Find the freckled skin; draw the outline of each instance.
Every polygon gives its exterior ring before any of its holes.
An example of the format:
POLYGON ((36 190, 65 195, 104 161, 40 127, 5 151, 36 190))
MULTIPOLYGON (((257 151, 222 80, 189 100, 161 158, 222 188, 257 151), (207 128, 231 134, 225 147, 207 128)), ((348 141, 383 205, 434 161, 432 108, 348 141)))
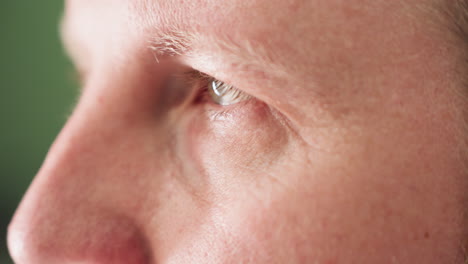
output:
POLYGON ((455 91, 462 86, 455 76, 456 54, 448 48, 447 31, 435 29, 429 1, 342 1, 338 0, 288 1, 236 1, 67 0, 65 41, 77 66, 86 74, 85 87, 78 106, 51 149, 44 164, 24 198, 9 228, 8 242, 11 254, 18 264, 115 263, 275 263, 364 264, 463 263, 463 245, 468 229, 466 210, 468 178, 460 155, 463 112, 455 91), (234 105, 220 106, 208 101, 194 102, 193 92, 168 90, 164 81, 180 63, 230 83, 255 98, 234 105), (172 62, 156 62, 148 45, 155 33, 175 24, 186 31, 197 29, 199 37, 191 43, 195 55, 172 62), (244 62, 250 56, 236 57, 208 41, 221 36, 228 37, 240 47, 248 46, 256 52, 258 59, 244 62))

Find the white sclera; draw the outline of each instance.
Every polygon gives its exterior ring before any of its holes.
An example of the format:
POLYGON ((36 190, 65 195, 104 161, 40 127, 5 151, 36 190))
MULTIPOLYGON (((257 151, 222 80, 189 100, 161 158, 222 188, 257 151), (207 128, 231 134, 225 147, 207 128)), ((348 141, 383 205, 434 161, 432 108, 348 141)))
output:
POLYGON ((244 101, 250 99, 250 96, 246 94, 234 87, 217 80, 213 80, 208 88, 211 96, 214 102, 221 105, 230 105, 244 101))

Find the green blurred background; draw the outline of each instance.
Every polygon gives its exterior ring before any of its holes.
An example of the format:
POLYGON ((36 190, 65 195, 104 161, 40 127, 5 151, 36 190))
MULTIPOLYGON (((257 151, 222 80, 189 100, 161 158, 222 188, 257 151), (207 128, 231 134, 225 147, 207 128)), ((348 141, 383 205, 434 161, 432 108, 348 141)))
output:
POLYGON ((69 111, 76 93, 76 86, 71 77, 72 67, 64 54, 59 39, 58 26, 63 8, 63 0, 50 0, 46 1, 28 0, 16 0, 14 1, 3 1, 0 7, 0 122, 1 130, 0 149, 0 264, 9 264, 13 263, 9 257, 6 247, 6 232, 7 226, 21 198, 40 166, 50 145, 66 120, 66 115, 69 111))

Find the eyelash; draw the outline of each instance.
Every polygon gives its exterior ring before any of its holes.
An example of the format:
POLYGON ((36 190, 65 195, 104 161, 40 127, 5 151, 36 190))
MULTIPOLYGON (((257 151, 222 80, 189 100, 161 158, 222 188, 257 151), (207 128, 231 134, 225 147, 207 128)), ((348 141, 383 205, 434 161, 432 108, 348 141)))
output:
POLYGON ((219 105, 223 106, 232 105, 251 98, 251 97, 242 91, 231 85, 227 84, 208 75, 195 70, 192 70, 178 75, 176 78, 182 78, 184 85, 187 85, 187 87, 192 87, 197 90, 198 93, 195 102, 199 103, 203 102, 212 101, 219 105))

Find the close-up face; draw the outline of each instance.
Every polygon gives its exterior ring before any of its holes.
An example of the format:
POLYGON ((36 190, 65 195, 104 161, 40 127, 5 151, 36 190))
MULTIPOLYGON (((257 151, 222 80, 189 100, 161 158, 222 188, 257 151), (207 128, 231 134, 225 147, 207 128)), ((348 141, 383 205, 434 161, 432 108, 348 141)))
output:
POLYGON ((355 263, 412 264, 464 263, 468 230, 467 213, 468 179, 466 149, 466 88, 460 75, 464 54, 441 11, 445 2, 432 0, 292 0, 212 1, 190 0, 67 0, 61 28, 63 42, 81 77, 81 94, 73 113, 52 147, 41 169, 22 201, 9 228, 8 241, 12 257, 18 264, 90 263, 94 264, 225 263, 306 263, 329 264, 355 263))

